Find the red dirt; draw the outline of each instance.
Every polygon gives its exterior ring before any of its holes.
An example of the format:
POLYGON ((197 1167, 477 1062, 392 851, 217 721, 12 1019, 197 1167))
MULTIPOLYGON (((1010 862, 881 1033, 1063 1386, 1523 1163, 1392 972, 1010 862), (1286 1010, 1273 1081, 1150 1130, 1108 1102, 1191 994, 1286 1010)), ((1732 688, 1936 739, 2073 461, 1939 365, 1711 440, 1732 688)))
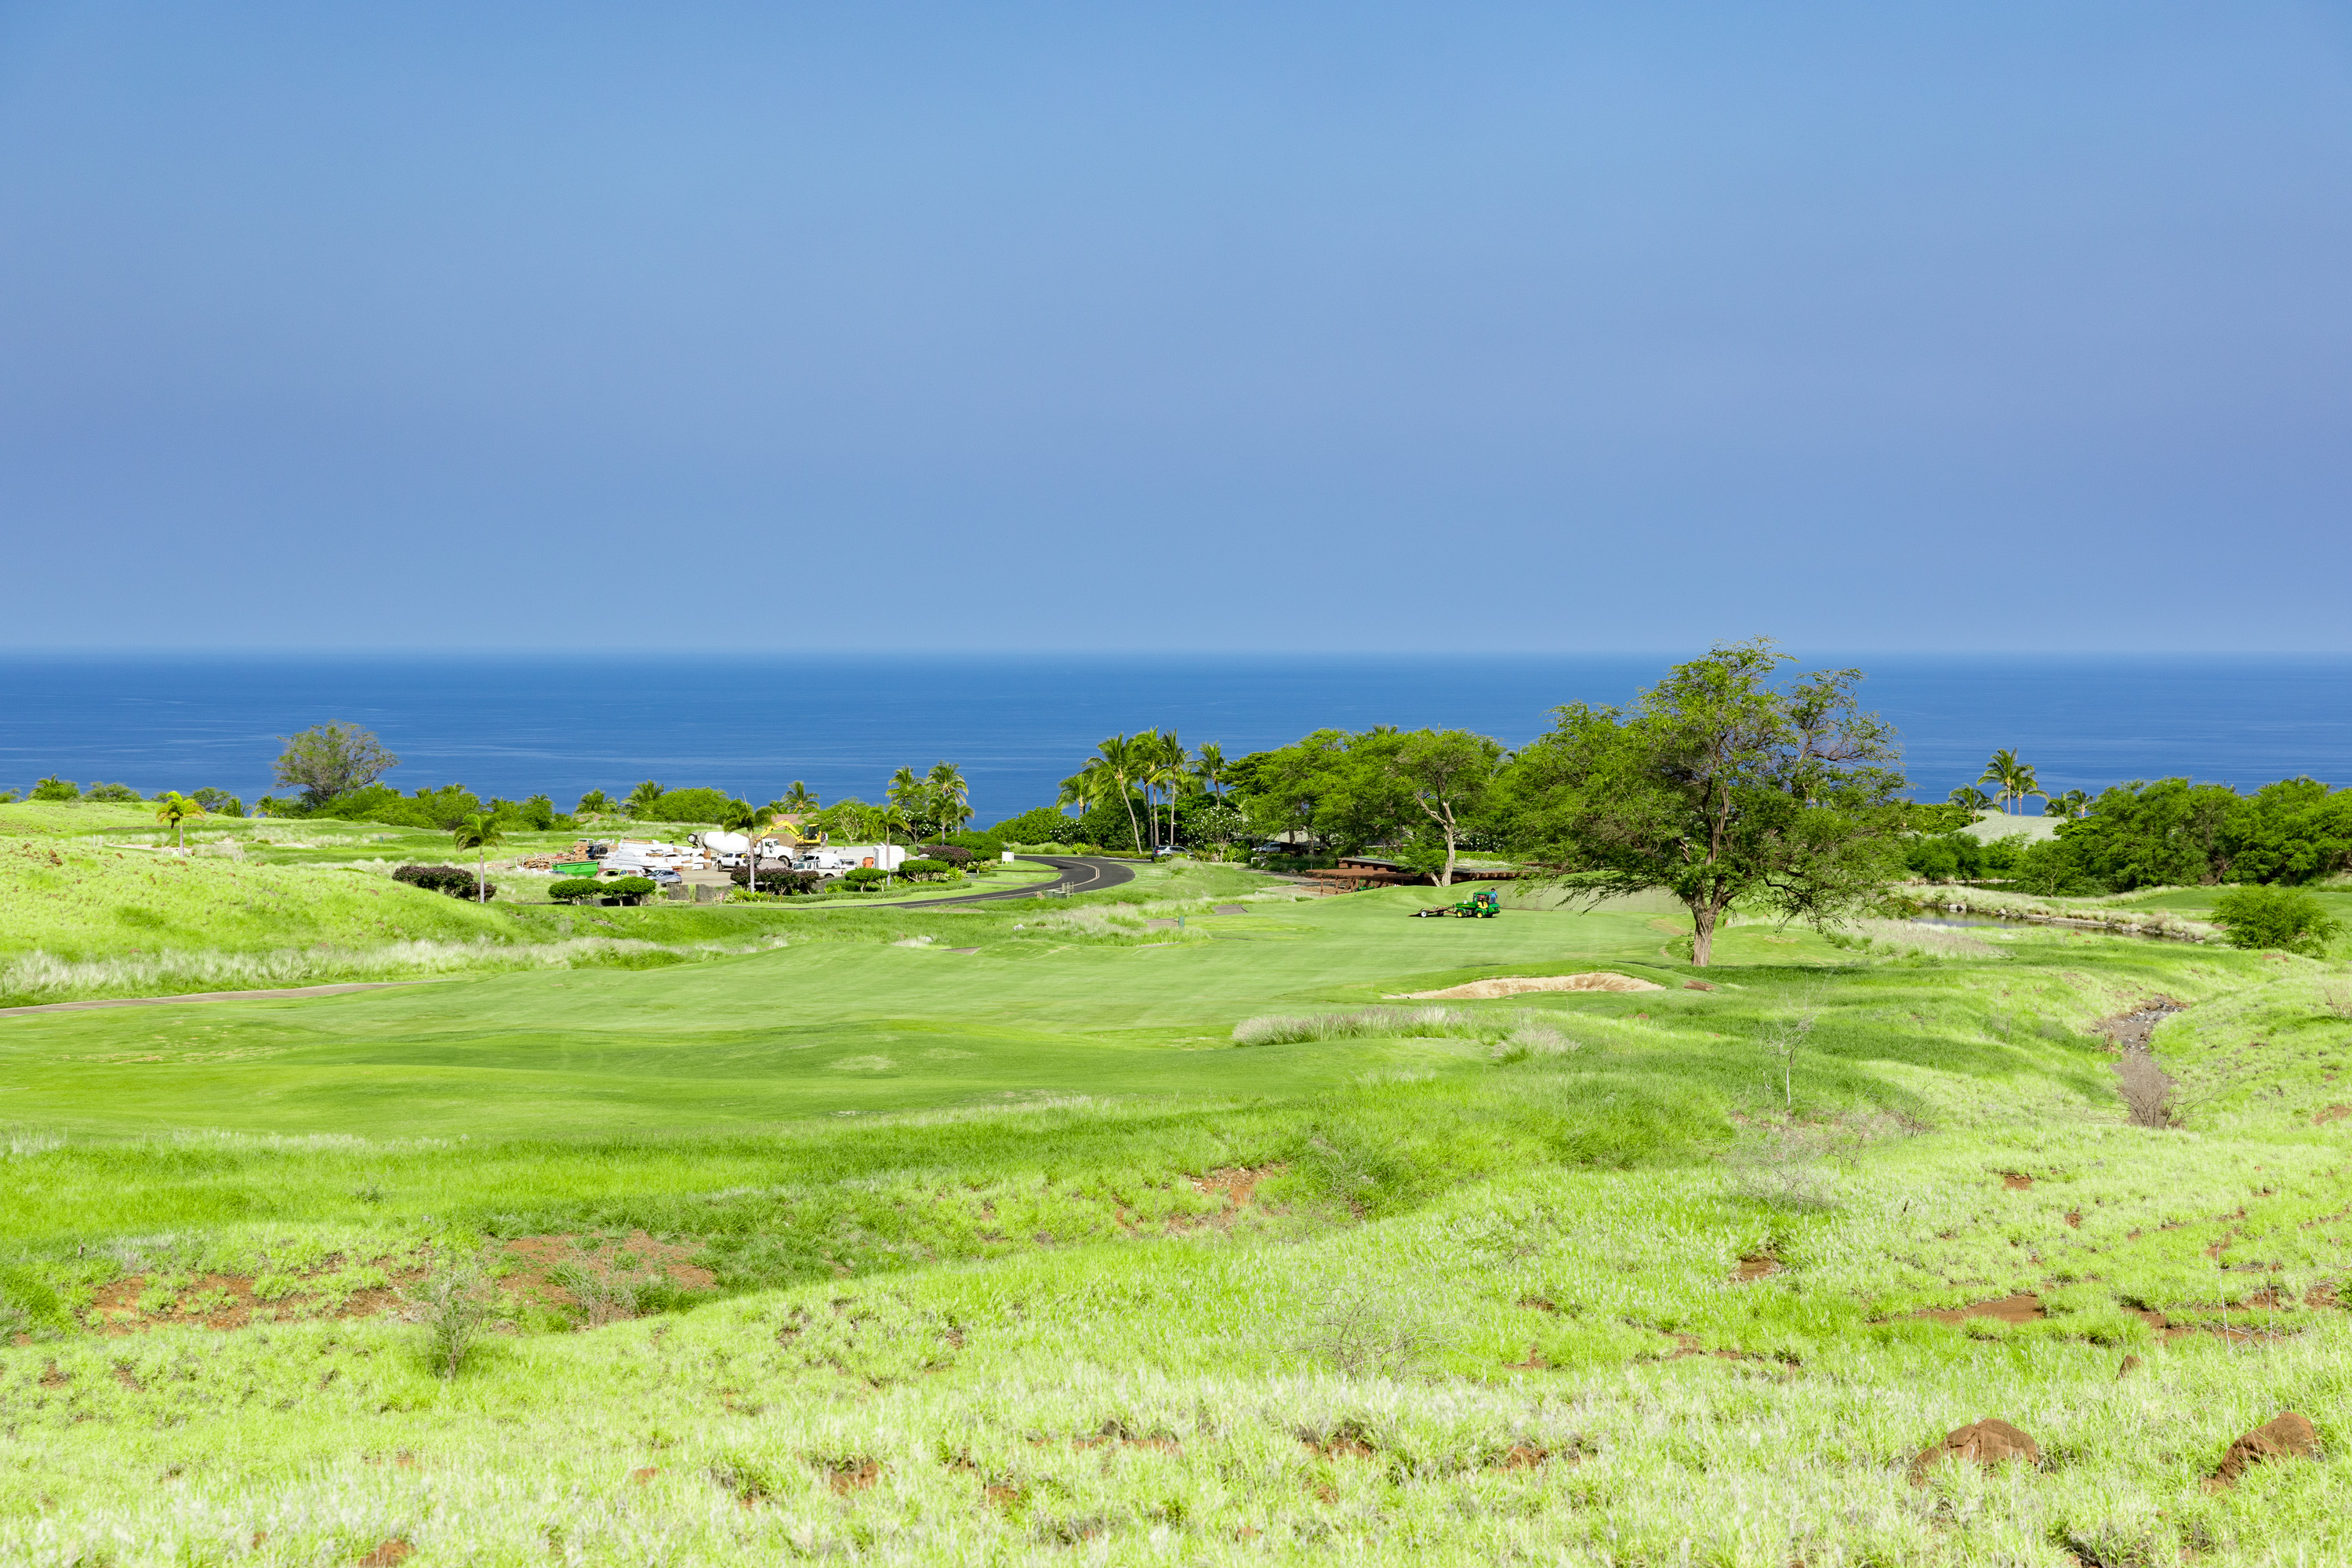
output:
POLYGON ((1538 1468, 1550 1458, 1549 1450, 1536 1446, 1522 1443, 1514 1446, 1505 1453, 1499 1467, 1508 1471, 1538 1468))
POLYGON ((2218 1489, 2230 1487, 2252 1465, 2295 1458, 2316 1458, 2318 1454, 2317 1434, 2310 1420, 2297 1412, 2284 1411, 2269 1422, 2238 1437, 2227 1450, 2209 1485, 2218 1489))
POLYGON ((1755 1254, 1741 1258, 1735 1270, 1733 1278, 1735 1282, 1745 1283, 1780 1272, 1785 1267, 1779 1259, 1768 1254, 1755 1254))
POLYGON ((2352 1116, 2352 1105, 2338 1103, 2328 1106, 2314 1116, 2315 1124, 2324 1124, 2352 1116))
POLYGON ((2142 1364, 2141 1358, 2135 1354, 2126 1354, 2120 1364, 2117 1374, 2118 1381, 2133 1373, 2142 1364))
POLYGON ((2019 1173, 2002 1173, 2003 1183, 2006 1189, 2013 1191, 2031 1191, 2033 1185, 2033 1178, 2029 1174, 2019 1173))
POLYGON ((1286 1171, 1286 1163, 1277 1163, 1256 1168, 1218 1168, 1191 1179, 1197 1191, 1205 1195, 1223 1194, 1226 1207, 1221 1212, 1207 1215, 1171 1215, 1167 1226, 1173 1233, 1202 1225, 1220 1230, 1229 1229, 1254 1198, 1256 1187, 1265 1179, 1286 1171))
POLYGON ((1970 1319, 1987 1318, 2013 1324, 2042 1320, 2046 1315, 2038 1297, 2031 1293, 2021 1293, 1999 1300, 1976 1303, 1958 1309, 1926 1310, 1911 1315, 1949 1324, 1958 1324, 1970 1319))
POLYGON ((629 1479, 634 1484, 643 1485, 650 1483, 660 1472, 660 1467, 642 1467, 629 1471, 629 1479))
POLYGON ((1337 1457, 1365 1458, 1373 1457, 1376 1451, 1365 1434, 1351 1421, 1327 1435, 1318 1435, 1309 1431, 1302 1431, 1298 1434, 1300 1441, 1321 1457, 1328 1458, 1337 1457))
POLYGON ((865 1457, 854 1462, 831 1463, 820 1462, 818 1468, 825 1473, 831 1489, 837 1496, 871 1489, 877 1483, 882 1468, 878 1460, 865 1457))
POLYGON ((1689 990, 1706 992, 1717 989, 1713 984, 1694 980, 1688 980, 1684 983, 1683 988, 1689 990))
POLYGON ((358 1568, 393 1568, 412 1554, 413 1547, 404 1540, 388 1539, 381 1542, 364 1556, 357 1560, 358 1568))
MULTIPOLYGON (((352 1319, 378 1316, 398 1306, 398 1287, 423 1278, 422 1269, 387 1271, 394 1286, 350 1291, 339 1308, 323 1311, 324 1291, 299 1292, 266 1304, 255 1298, 255 1278, 215 1273, 196 1277, 183 1297, 226 1290, 230 1300, 200 1316, 148 1310, 138 1304, 151 1277, 129 1274, 98 1287, 89 1314, 98 1331, 112 1336, 148 1332, 160 1326, 197 1323, 213 1330, 242 1329, 262 1312, 286 1317, 352 1319)), ((340 1269, 343 1260, 332 1258, 321 1269, 296 1278, 314 1281, 340 1269)), ((379 1268, 390 1264, 392 1259, 374 1259, 379 1268)))
POLYGON ((1506 1363, 1506 1369, 1529 1371, 1548 1369, 1549 1363, 1540 1353, 1538 1346, 1530 1344, 1526 1360, 1520 1362, 1506 1363))
POLYGON ((2031 1436, 2004 1420, 1990 1418, 1956 1429, 1921 1452, 1913 1462, 1911 1473, 1914 1485, 1925 1484, 1927 1469, 1948 1459, 1967 1460, 1987 1468, 2017 1459, 2037 1467, 2042 1460, 2038 1446, 2031 1436))
POLYGON ((2065 1223, 2071 1227, 2079 1229, 2083 1222, 2081 1212, 2077 1209, 2069 1211, 2064 1217, 2065 1223))
POLYGON ((592 1251, 582 1247, 577 1235, 555 1234, 518 1237, 506 1242, 504 1250, 520 1267, 499 1281, 504 1292, 550 1307, 578 1307, 574 1293, 553 1283, 550 1276, 558 1268, 570 1263, 603 1278, 617 1272, 656 1272, 683 1290, 709 1289, 716 1283, 713 1273, 688 1261, 699 1250, 695 1247, 657 1241, 640 1228, 617 1244, 608 1243, 592 1251))

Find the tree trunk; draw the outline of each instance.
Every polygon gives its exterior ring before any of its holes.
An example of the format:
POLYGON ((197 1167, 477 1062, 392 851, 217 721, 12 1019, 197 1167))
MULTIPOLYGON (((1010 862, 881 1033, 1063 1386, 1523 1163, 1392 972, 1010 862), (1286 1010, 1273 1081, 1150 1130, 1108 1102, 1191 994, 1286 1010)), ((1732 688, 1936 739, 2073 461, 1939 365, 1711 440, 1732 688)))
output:
POLYGON ((1710 900, 1689 900, 1688 905, 1694 920, 1693 964, 1696 967, 1707 967, 1711 962, 1712 945, 1721 910, 1710 900))
POLYGON ((486 904, 486 847, 478 854, 478 904, 486 904))

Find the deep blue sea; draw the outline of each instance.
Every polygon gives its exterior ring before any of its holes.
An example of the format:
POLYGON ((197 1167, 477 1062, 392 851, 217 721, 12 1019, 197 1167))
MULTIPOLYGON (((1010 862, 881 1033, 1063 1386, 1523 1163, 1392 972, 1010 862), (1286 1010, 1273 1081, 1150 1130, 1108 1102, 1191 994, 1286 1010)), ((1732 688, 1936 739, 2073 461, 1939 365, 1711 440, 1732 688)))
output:
MULTIPOLYGON (((1465 726, 1520 743, 1546 730, 1550 707, 1575 700, 1622 703, 1663 672, 1662 656, 672 658, 35 657, 0 655, 0 787, 26 787, 39 774, 125 782, 144 793, 217 785, 249 800, 268 792, 277 736, 332 718, 373 729, 402 760, 388 781, 406 789, 457 780, 485 796, 548 793, 564 808, 591 787, 620 794, 646 777, 668 786, 709 785, 760 802, 803 780, 824 798, 877 797, 893 769, 950 761, 966 773, 980 824, 1053 801, 1057 785, 1106 734, 1173 725, 1188 743, 1218 741, 1229 757, 1286 742, 1317 727, 1465 726)), ((1843 657, 1803 661, 1865 668, 1865 699, 1901 728, 1917 798, 1935 799, 1977 776, 1995 747, 2014 747, 2053 790, 2177 774, 2248 787, 2296 773, 2352 784, 2352 658, 1843 657)))

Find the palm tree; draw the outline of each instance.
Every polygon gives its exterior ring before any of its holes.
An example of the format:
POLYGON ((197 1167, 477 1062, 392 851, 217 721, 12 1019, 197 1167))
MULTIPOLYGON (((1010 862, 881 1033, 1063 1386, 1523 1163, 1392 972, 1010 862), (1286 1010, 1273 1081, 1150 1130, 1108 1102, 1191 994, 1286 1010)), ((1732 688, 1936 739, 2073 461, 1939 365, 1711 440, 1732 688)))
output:
POLYGON ((1205 791, 1222 801, 1222 787, 1226 775, 1227 765, 1219 743, 1208 742, 1202 745, 1196 754, 1192 775, 1205 791))
POLYGON ((1979 814, 1990 808, 1994 802, 1980 790, 1973 786, 1963 786, 1951 791, 1948 798, 1950 803, 1969 810, 1973 814, 1979 814))
POLYGON ((803 782, 794 780, 780 804, 785 813, 797 815, 813 813, 820 809, 820 803, 816 795, 809 790, 803 782))
POLYGON ((646 780, 635 787, 623 804, 622 810, 630 816, 635 816, 659 798, 664 792, 662 786, 656 781, 646 780))
POLYGON ((478 852, 478 903, 487 903, 486 866, 487 849, 503 843, 505 837, 496 818, 486 814, 477 813, 464 818, 453 831, 454 846, 460 853, 470 848, 478 852))
POLYGON ((184 822, 188 817, 206 816, 206 810, 201 802, 183 795, 176 792, 168 792, 156 799, 156 820, 174 828, 177 851, 184 853, 184 822))
POLYGON ((763 813, 746 801, 738 799, 729 802, 719 816, 719 826, 726 831, 744 834, 751 841, 747 857, 747 889, 756 894, 758 847, 755 835, 762 824, 763 813))
POLYGON ((1081 817, 1107 795, 1108 778, 1098 759, 1091 759, 1078 773, 1061 782, 1055 804, 1056 810, 1075 805, 1081 817))
MULTIPOLYGON (((1145 736, 1145 746, 1149 754, 1143 775, 1149 802, 1149 788, 1156 786, 1165 791, 1168 815, 1166 847, 1173 848, 1176 836, 1176 800, 1179 788, 1192 778, 1187 752, 1175 730, 1163 732, 1154 731, 1145 736)), ((1154 820, 1154 847, 1159 848, 1160 842, 1156 816, 1154 820)))
POLYGON ((2007 813, 2011 803, 2021 805, 2024 798, 2043 796, 2036 784, 2032 769, 2020 762, 2013 750, 2002 749, 1995 752, 1979 783, 1990 783, 1999 786, 1995 798, 2007 813))
POLYGON ((926 779, 930 802, 936 811, 942 838, 971 816, 969 787, 959 769, 942 760, 934 765, 926 779))
POLYGON ((1139 827, 1133 810, 1132 793, 1134 781, 1146 765, 1139 738, 1118 733, 1103 741, 1098 747, 1098 760, 1118 798, 1126 808, 1135 848, 1139 854, 1143 847, 1139 827))

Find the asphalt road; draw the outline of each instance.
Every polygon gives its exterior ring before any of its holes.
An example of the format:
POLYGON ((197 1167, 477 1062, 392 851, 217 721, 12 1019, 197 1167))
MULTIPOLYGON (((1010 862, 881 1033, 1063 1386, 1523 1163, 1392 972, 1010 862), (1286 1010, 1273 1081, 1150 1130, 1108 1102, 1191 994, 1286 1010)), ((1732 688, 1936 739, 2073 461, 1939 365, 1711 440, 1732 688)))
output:
MULTIPOLYGON (((876 903, 903 902, 903 907, 925 908, 1032 898, 1043 894, 1102 891, 1132 880, 1134 873, 1128 862, 1092 857, 1020 856, 1019 859, 1050 867, 1061 873, 1054 882, 1044 884, 1028 883, 1016 887, 957 897, 914 901, 879 900, 876 903)), ((859 907, 874 907, 860 900, 859 907)))

